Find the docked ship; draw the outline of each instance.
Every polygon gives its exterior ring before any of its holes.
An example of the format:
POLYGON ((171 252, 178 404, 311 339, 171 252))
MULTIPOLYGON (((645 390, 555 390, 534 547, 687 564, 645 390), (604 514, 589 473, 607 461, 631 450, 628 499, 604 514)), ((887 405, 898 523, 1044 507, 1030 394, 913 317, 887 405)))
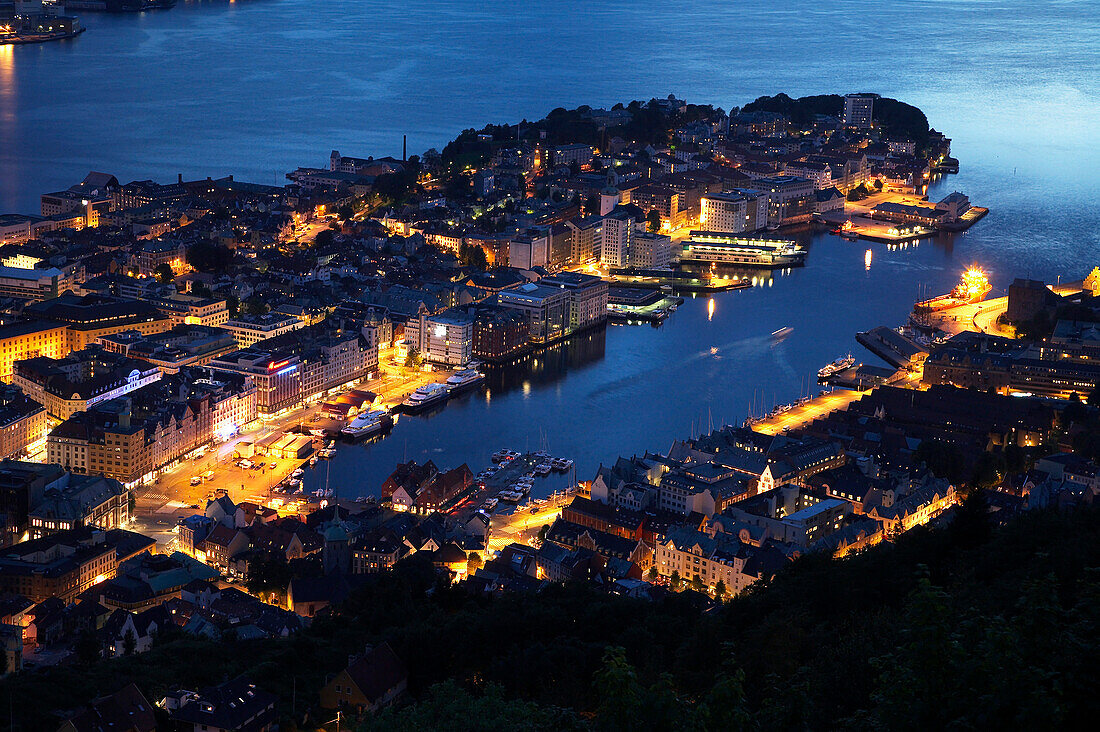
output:
POLYGON ((408 413, 415 413, 422 411, 430 406, 441 403, 447 399, 450 393, 448 385, 439 383, 432 383, 417 388, 402 404, 404 411, 408 413))
POLYGON ((446 385, 450 393, 457 393, 475 386, 483 381, 485 376, 473 367, 467 367, 458 371, 447 379, 446 385))
POLYGON ((754 267, 776 269, 803 265, 807 251, 795 241, 750 238, 731 233, 703 231, 692 231, 690 238, 684 241, 680 262, 706 262, 747 267, 754 267))
POLYGON ((356 438, 369 437, 389 429, 393 424, 393 418, 384 410, 375 410, 359 414, 347 425, 340 432, 347 437, 356 438))
POLYGON ((928 313, 968 304, 973 304, 983 301, 990 291, 991 286, 985 273, 980 268, 972 267, 963 272, 961 281, 950 293, 916 303, 914 307, 914 313, 928 313))
POLYGON ((845 357, 839 358, 821 368, 818 372, 819 379, 825 379, 849 368, 855 364, 855 358, 849 354, 845 357))

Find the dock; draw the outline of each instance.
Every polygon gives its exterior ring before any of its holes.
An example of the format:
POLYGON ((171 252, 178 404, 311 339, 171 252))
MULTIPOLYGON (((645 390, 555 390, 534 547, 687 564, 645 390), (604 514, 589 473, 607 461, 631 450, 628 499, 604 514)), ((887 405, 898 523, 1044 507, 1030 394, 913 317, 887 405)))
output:
POLYGON ((897 368, 909 369, 921 363, 928 355, 928 350, 918 343, 890 328, 884 326, 880 326, 868 331, 857 333, 856 340, 873 353, 897 368))

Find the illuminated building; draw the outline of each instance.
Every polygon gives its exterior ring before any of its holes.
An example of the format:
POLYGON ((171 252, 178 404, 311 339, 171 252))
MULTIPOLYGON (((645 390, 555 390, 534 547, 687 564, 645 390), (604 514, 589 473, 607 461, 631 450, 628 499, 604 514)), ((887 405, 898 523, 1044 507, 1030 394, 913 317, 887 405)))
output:
POLYGON ((0 380, 10 383, 13 377, 15 361, 42 356, 53 358, 60 358, 69 353, 67 325, 55 322, 37 320, 0 326, 0 380))
POLYGON ((880 95, 865 93, 854 93, 845 95, 842 116, 842 124, 847 127, 852 127, 860 129, 868 129, 872 127, 874 100, 880 95))
POLYGON ((305 325, 301 320, 291 315, 282 315, 275 313, 270 313, 263 315, 240 315, 224 323, 221 327, 231 333, 239 347, 247 349, 260 341, 288 333, 305 325))
POLYGON ((154 365, 109 352, 98 346, 93 346, 57 359, 42 356, 18 361, 14 366, 13 383, 31 398, 45 407, 50 415, 59 420, 66 420, 75 413, 86 411, 96 404, 125 395, 160 379, 161 371, 154 365))
POLYGON ((768 203, 768 194, 752 191, 732 191, 705 195, 700 200, 700 227, 709 231, 735 233, 753 232, 767 227, 768 203))
MULTIPOLYGON (((66 328, 65 341, 66 350, 62 353, 47 353, 35 354, 58 358, 73 350, 80 350, 93 343, 103 336, 127 330, 135 330, 145 335, 163 332, 171 327, 171 320, 160 312, 150 303, 107 295, 91 294, 82 296, 67 293, 59 297, 29 305, 24 310, 24 315, 39 320, 65 324, 66 328)), ((19 358, 28 358, 32 356, 24 355, 19 358)))

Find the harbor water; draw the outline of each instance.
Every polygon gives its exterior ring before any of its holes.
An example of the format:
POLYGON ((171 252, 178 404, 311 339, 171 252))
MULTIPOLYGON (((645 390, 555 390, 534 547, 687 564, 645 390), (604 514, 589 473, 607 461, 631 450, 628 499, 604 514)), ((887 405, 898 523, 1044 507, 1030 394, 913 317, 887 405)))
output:
MULTIPOLYGON (((642 7, 624 0, 579 4, 535 0, 517 5, 452 0, 418 3, 282 0, 180 2, 173 10, 129 15, 83 14, 88 32, 70 41, 0 49, 0 212, 37 213, 39 193, 69 186, 94 169, 127 179, 221 176, 275 184, 297 165, 324 165, 332 148, 348 155, 400 155, 402 135, 408 135, 410 152, 439 147, 464 128, 542 116, 555 106, 599 105, 669 94, 727 109, 763 95, 873 91, 915 104, 950 138, 962 172, 932 184, 933 199, 957 189, 992 212, 971 230, 900 248, 801 233, 810 251, 804 268, 778 273, 750 289, 688 299, 661 327, 613 325, 492 374, 484 389, 461 396, 432 414, 403 417, 384 441, 341 448, 330 465, 307 473, 308 488, 327 480, 344 496, 371 495, 398 461, 431 459, 443 468, 467 462, 476 473, 500 447, 539 449, 575 459, 581 480, 618 456, 668 448, 674 440, 816 390, 816 369, 849 351, 869 364, 878 362, 853 341, 856 331, 903 322, 919 292, 947 292, 972 262, 987 268, 997 294, 1016 277, 1079 279, 1100 262, 1100 165, 1100 15, 1093 4, 927 0, 912 3, 773 0, 728 4, 690 2, 642 7), (769 334, 786 326, 794 332, 775 345, 769 334)), ((536 494, 564 482, 560 476, 536 483, 536 494)))

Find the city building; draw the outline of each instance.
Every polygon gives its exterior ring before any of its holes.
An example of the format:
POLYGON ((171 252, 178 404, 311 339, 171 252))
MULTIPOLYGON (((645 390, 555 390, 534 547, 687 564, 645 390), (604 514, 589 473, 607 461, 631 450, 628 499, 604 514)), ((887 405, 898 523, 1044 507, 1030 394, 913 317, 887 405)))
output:
POLYGON ((28 396, 18 387, 0 384, 0 459, 13 458, 31 454, 44 443, 48 430, 48 418, 46 408, 28 396))
POLYGON ((43 356, 15 362, 13 383, 31 398, 44 406, 51 417, 57 420, 64 421, 77 412, 84 412, 99 403, 122 396, 159 380, 162 374, 155 365, 109 352, 98 346, 91 346, 60 359, 53 359, 43 356))
POLYGON ((491 361, 502 360, 518 352, 528 343, 529 325, 526 315, 518 311, 495 306, 483 306, 478 308, 474 318, 472 352, 476 359, 491 361))
POLYGON ((369 343, 361 331, 342 328, 338 322, 327 320, 315 325, 306 327, 257 343, 253 348, 232 352, 211 361, 208 366, 213 370, 252 376, 257 396, 257 408, 261 418, 269 419, 308 400, 317 399, 327 392, 367 377, 378 367, 378 345, 369 343))
POLYGON ((629 263, 629 257, 635 233, 635 221, 632 215, 622 210, 618 210, 604 217, 600 226, 599 249, 599 261, 609 267, 626 267, 629 263))
POLYGON ((699 220, 700 227, 707 231, 736 233, 754 232, 765 228, 768 223, 768 195, 753 191, 719 193, 707 194, 700 198, 701 209, 699 220))
MULTIPOLYGON (((606 321, 609 284, 600 277, 582 273, 562 272, 541 279, 539 285, 545 287, 556 287, 568 293, 568 316, 565 326, 565 334, 568 335, 606 321)), ((670 244, 668 237, 660 237, 666 240, 670 244)))
MULTIPOLYGON (((208 445, 215 436, 214 425, 215 404, 237 393, 239 411, 247 411, 251 403, 253 383, 247 379, 222 379, 206 369, 184 369, 122 397, 97 404, 88 411, 75 413, 52 430, 47 439, 47 460, 79 474, 97 474, 116 479, 128 487, 150 480, 166 467, 200 447, 208 445)), ((234 408, 231 402, 225 411, 233 414, 234 408)))
POLYGON ((29 301, 39 301, 56 297, 75 286, 74 278, 65 271, 56 267, 18 267, 5 265, 0 267, 0 297, 9 297, 29 301))
POLYGON ((232 335, 222 329, 199 325, 178 325, 169 330, 149 337, 137 331, 125 331, 101 337, 97 343, 104 351, 143 361, 157 367, 162 373, 177 373, 181 367, 205 365, 215 358, 239 349, 232 335))
POLYGON ((592 160, 594 153, 593 146, 577 143, 558 146, 552 149, 551 154, 551 158, 552 164, 556 166, 581 167, 587 166, 592 160))
POLYGON ((11 384, 14 374, 14 365, 16 361, 42 356, 50 358, 62 358, 71 350, 68 346, 68 331, 64 324, 46 321, 35 320, 16 322, 0 326, 0 380, 11 384))
POLYGON ((768 226, 781 226, 809 221, 812 217, 816 200, 814 183, 808 179, 791 176, 774 176, 756 179, 753 185, 768 193, 768 226))
POLYGON ((560 287, 529 283, 498 293, 497 302, 502 307, 520 312, 527 317, 529 341, 536 343, 545 343, 554 341, 564 336, 570 319, 570 292, 560 287))
POLYGON ((470 361, 473 353, 474 317, 454 308, 434 315, 421 314, 418 319, 407 322, 405 328, 405 339, 414 346, 427 362, 453 366, 463 365, 470 361))
POLYGON ((852 93, 845 95, 842 116, 842 124, 847 127, 852 127, 862 129, 868 129, 872 127, 874 100, 880 95, 867 93, 852 93))
POLYGON ((54 533, 39 539, 25 541, 0 550, 0 593, 19 594, 37 603, 55 597, 68 604, 82 593, 99 583, 114 577, 120 564, 130 559, 153 550, 156 540, 136 533, 120 529, 104 530, 88 526, 54 533))
POLYGON ((679 229, 689 223, 690 212, 686 202, 686 197, 684 193, 670 186, 659 184, 645 184, 631 191, 630 202, 646 212, 657 211, 660 217, 660 229, 665 231, 679 229))
POLYGON ((281 315, 277 313, 269 313, 262 315, 249 315, 241 314, 223 323, 220 327, 231 333, 240 348, 250 348, 258 342, 264 340, 288 333, 306 325, 299 319, 289 315, 281 315))
POLYGON ((29 538, 36 539, 57 532, 85 526, 90 526, 105 530, 120 528, 130 521, 129 493, 118 481, 100 476, 82 476, 66 473, 64 478, 45 490, 42 500, 28 512, 29 538))
POLYGON ((173 326, 185 324, 190 325, 200 325, 212 327, 220 327, 226 325, 230 319, 226 300, 219 298, 210 298, 180 293, 176 293, 168 297, 158 297, 148 300, 162 312, 169 317, 173 326))
POLYGON ((0 546, 6 546, 26 540, 29 536, 29 516, 31 509, 41 503, 47 490, 64 485, 68 478, 68 473, 59 465, 22 462, 3 459, 0 463, 0 513, 3 517, 3 532, 0 536, 0 546))
POLYGON ((544 231, 533 229, 517 235, 510 240, 508 262, 509 266, 517 269, 528 270, 535 266, 545 267, 549 264, 550 248, 550 233, 548 229, 544 231))
POLYGON ((602 236, 602 226, 603 220, 601 216, 591 216, 584 218, 578 217, 565 222, 570 231, 571 253, 570 257, 573 262, 579 264, 586 264, 599 259, 602 236))
POLYGON ((64 324, 66 328, 65 339, 65 351, 56 355, 48 353, 35 354, 58 358, 72 351, 80 350, 93 343, 103 336, 127 330, 136 330, 145 335, 163 332, 171 327, 171 321, 151 304, 143 301, 99 294, 78 295, 68 292, 56 298, 30 304, 24 310, 24 316, 37 320, 64 324))

